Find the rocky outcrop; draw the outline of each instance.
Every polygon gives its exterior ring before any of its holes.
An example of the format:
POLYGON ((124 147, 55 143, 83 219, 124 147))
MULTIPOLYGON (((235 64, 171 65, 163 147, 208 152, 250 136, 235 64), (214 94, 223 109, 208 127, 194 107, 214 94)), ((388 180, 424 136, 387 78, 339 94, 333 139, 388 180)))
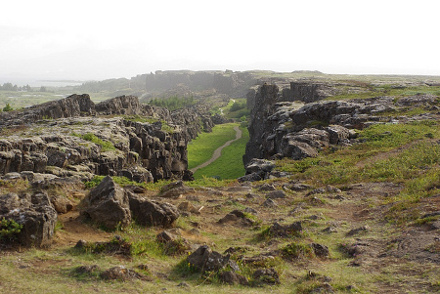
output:
POLYGON ((51 245, 57 218, 57 214, 55 210, 51 205, 49 198, 46 193, 40 193, 28 194, 23 194, 19 195, 12 193, 0 196, 0 219, 11 220, 22 226, 20 232, 15 235, 11 242, 17 241, 19 243, 24 246, 48 247, 51 245))
POLYGON ((259 88, 255 98, 255 106, 251 111, 250 115, 249 132, 250 139, 246 146, 246 152, 243 159, 246 165, 252 158, 268 158, 265 153, 265 151, 262 147, 263 140, 262 136, 269 131, 271 135, 274 131, 275 125, 270 120, 266 119, 275 112, 275 104, 278 100, 279 88, 275 85, 264 84, 259 88))
POLYGON ((54 119, 79 116, 90 116, 96 114, 95 105, 87 94, 79 95, 74 94, 64 99, 49 102, 27 108, 22 111, 4 112, 0 113, 0 120, 3 126, 20 125, 31 123, 43 119, 54 119))
POLYGON ((194 139, 203 131, 207 132, 211 132, 214 125, 211 115, 209 113, 209 108, 197 106, 180 109, 172 112, 171 115, 172 122, 176 125, 179 125, 182 129, 187 135, 188 141, 194 139))
POLYGON ((103 226, 108 229, 114 230, 119 226, 124 227, 131 223, 131 215, 129 205, 129 201, 127 192, 113 181, 111 177, 107 176, 102 181, 97 187, 91 190, 89 195, 85 200, 85 205, 86 207, 82 214, 95 223, 103 226))
POLYGON ((96 104, 96 111, 101 114, 106 115, 120 114, 133 115, 137 115, 144 114, 144 110, 137 97, 133 96, 124 96, 126 95, 114 98, 96 104))
MULTIPOLYGON (((255 96, 255 106, 251 112, 251 120, 249 128, 250 139, 246 147, 246 153, 243 159, 245 164, 249 163, 252 158, 266 158, 266 159, 287 157, 298 160, 308 157, 316 157, 319 151, 327 148, 331 145, 349 145, 356 136, 354 129, 362 129, 374 124, 404 121, 421 118, 398 117, 398 120, 388 115, 381 116, 382 113, 391 113, 397 109, 415 106, 430 109, 435 108, 434 95, 419 95, 397 99, 393 97, 383 97, 337 101, 323 101, 308 103, 303 106, 294 102, 282 101, 287 98, 280 94, 277 85, 263 84, 258 90, 255 96)), ((307 102, 325 97, 324 93, 327 86, 323 84, 297 83, 291 83, 291 87, 296 86, 295 95, 291 100, 301 100, 307 102)), ((429 115, 424 115, 422 119, 429 119, 429 115)), ((330 89, 335 92, 339 90, 330 89)))

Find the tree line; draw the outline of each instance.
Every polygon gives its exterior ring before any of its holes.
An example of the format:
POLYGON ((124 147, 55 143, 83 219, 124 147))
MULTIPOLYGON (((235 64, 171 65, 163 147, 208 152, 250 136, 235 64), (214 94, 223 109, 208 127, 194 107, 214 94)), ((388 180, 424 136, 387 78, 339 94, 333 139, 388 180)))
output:
POLYGON ((29 85, 21 86, 21 87, 11 83, 5 83, 2 85, 0 85, 0 90, 7 91, 22 91, 31 92, 35 91, 40 92, 47 92, 47 88, 43 86, 42 86, 37 90, 38 89, 34 89, 29 85))

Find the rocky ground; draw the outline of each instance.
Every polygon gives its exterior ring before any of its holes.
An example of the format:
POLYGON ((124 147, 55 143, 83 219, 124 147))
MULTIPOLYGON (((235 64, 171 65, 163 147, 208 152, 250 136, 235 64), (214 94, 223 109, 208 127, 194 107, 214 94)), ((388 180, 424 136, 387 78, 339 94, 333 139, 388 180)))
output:
POLYGON ((171 114, 165 110, 146 108, 133 98, 119 98, 95 106, 84 96, 30 110, 23 114, 3 114, 2 137, 0 141, 0 195, 1 241, 0 291, 7 293, 41 292, 50 293, 82 292, 219 293, 433 293, 440 291, 440 221, 439 192, 440 156, 438 119, 439 91, 435 85, 410 85, 399 83, 383 96, 383 85, 340 82, 303 82, 280 85, 265 84, 248 97, 253 105, 249 127, 251 138, 246 151, 247 175, 235 181, 208 179, 201 181, 184 181, 192 176, 187 170, 186 144, 203 124, 191 126, 191 122, 204 121, 205 128, 211 126, 208 117, 199 118, 194 112, 171 114), (79 109, 70 114, 65 109, 79 109))

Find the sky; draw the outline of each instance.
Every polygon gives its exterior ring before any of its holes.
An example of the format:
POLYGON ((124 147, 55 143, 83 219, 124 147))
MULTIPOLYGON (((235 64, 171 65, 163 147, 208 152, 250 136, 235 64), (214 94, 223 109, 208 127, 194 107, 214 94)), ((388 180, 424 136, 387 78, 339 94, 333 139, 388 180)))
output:
POLYGON ((228 70, 238 71, 259 69, 286 72, 298 70, 317 70, 328 73, 369 74, 409 74, 440 75, 438 5, 436 0, 399 1, 389 0, 349 0, 275 0, 269 1, 225 0, 219 1, 179 0, 142 0, 107 1, 95 0, 58 1, 52 0, 7 0, 2 3, 0 22, 0 80, 43 79, 101 80, 111 78, 130 77, 159 70, 228 70))

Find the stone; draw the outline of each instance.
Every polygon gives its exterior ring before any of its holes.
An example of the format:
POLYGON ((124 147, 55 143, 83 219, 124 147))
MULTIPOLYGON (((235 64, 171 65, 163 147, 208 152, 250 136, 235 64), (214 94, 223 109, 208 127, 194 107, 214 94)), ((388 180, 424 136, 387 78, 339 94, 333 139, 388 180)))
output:
POLYGON ((12 220, 23 226, 21 230, 16 237, 16 241, 20 244, 27 247, 35 246, 36 247, 51 247, 55 227, 57 220, 57 214, 54 208, 51 206, 49 198, 47 194, 43 192, 38 192, 33 194, 23 194, 19 195, 11 193, 0 196, 0 219, 12 220))
POLYGON ((120 265, 111 268, 105 271, 100 274, 100 277, 105 280, 119 280, 124 281, 129 280, 138 279, 142 278, 142 275, 132 270, 125 267, 125 266, 120 265))
POLYGON ((111 177, 107 175, 98 186, 91 190, 85 201, 85 209, 83 210, 83 214, 94 222, 114 231, 119 225, 123 227, 131 224, 131 215, 128 194, 125 190, 115 183, 111 177))
POLYGON ((329 133, 329 140, 330 144, 343 144, 348 142, 350 136, 350 132, 349 129, 339 125, 329 125, 328 127, 324 128, 325 131, 329 133))
POLYGON ((172 204, 165 202, 160 202, 146 199, 137 195, 129 193, 129 197, 130 209, 131 209, 133 217, 138 224, 148 226, 158 226, 166 228, 172 226, 174 222, 180 215, 177 207, 172 204))
POLYGON ((316 243, 311 243, 311 246, 314 252, 317 257, 328 257, 329 255, 329 250, 327 246, 316 243))
POLYGON ((302 224, 300 221, 296 221, 289 225, 280 225, 280 224, 276 222, 271 225, 268 230, 269 230, 269 235, 275 237, 287 237, 291 235, 299 234, 303 230, 302 228, 302 224))
POLYGON ((57 213, 62 214, 67 213, 67 212, 72 210, 73 209, 73 205, 71 201, 65 197, 60 195, 56 195, 51 197, 50 196, 50 200, 57 213))
POLYGON ((272 184, 271 184, 266 183, 262 185, 258 188, 260 192, 261 191, 267 192, 270 191, 275 191, 276 189, 274 185, 272 184))
POLYGON ((275 199, 282 198, 286 198, 286 196, 285 192, 284 192, 280 190, 275 190, 277 191, 273 191, 266 194, 266 198, 275 199))
POLYGON ((262 204, 262 206, 266 207, 271 208, 277 207, 278 205, 273 199, 269 198, 265 200, 262 204))
POLYGON ((234 271, 239 270, 237 264, 231 260, 229 255, 223 255, 215 251, 213 251, 206 245, 201 246, 195 251, 187 257, 187 262, 192 266, 198 271, 203 273, 206 272, 211 272, 211 271, 215 272, 220 270, 228 266, 234 271))
POLYGON ((258 269, 253 273, 253 277, 254 281, 258 284, 267 284, 271 285, 280 284, 279 276, 276 270, 272 268, 266 268, 262 269, 258 269))

